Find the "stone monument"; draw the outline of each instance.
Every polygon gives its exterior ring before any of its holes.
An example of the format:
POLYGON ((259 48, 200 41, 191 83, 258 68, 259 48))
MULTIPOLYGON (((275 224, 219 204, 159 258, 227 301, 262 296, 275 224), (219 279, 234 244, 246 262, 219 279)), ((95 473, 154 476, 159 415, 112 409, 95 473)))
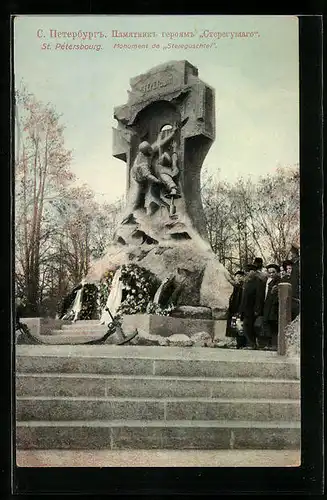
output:
POLYGON ((126 207, 116 230, 114 243, 104 258, 94 263, 87 279, 98 280, 107 267, 113 263, 120 265, 132 261, 154 273, 161 282, 183 274, 185 287, 190 291, 179 294, 178 306, 182 307, 180 316, 196 315, 193 309, 186 308, 202 307, 201 318, 205 307, 210 308, 212 316, 218 318, 226 311, 232 287, 229 274, 213 253, 208 242, 204 212, 202 204, 200 179, 202 164, 215 138, 215 91, 198 77, 198 69, 186 60, 167 62, 131 79, 127 103, 114 109, 114 116, 119 124, 113 130, 113 156, 126 163, 127 176, 126 185, 126 207))
MULTIPOLYGON (((131 335, 110 341, 121 343, 131 339, 138 332, 147 341, 153 344, 153 333, 157 337, 168 337, 170 341, 159 340, 160 345, 191 345, 214 338, 215 325, 214 320, 224 320, 232 287, 232 278, 211 249, 207 237, 205 217, 201 199, 201 188, 200 181, 202 164, 215 138, 215 97, 213 88, 199 79, 197 68, 187 61, 172 61, 151 69, 147 72, 131 79, 127 104, 115 108, 114 116, 118 124, 113 130, 113 156, 126 163, 126 205, 116 229, 113 243, 103 258, 93 262, 89 273, 81 283, 88 286, 100 283, 108 269, 116 269, 106 306, 102 311, 99 325, 110 325, 123 300, 123 287, 120 275, 123 264, 134 264, 150 272, 156 281, 156 291, 148 313, 123 315, 123 326, 131 335), (169 317, 160 314, 169 308, 169 317), (191 338, 179 334, 196 335, 191 338)), ((74 312, 74 322, 79 318, 80 302, 76 296, 70 312, 74 312)), ((97 343, 105 341, 110 332, 110 327, 107 333, 94 341, 81 343, 97 343)), ((53 343, 50 338, 45 341, 37 338, 39 343, 53 343)))

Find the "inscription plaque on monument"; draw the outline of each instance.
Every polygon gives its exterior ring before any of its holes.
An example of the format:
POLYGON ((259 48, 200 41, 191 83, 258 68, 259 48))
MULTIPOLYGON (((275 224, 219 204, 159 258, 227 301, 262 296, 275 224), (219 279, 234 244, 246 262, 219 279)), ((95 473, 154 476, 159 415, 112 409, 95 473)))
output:
POLYGON ((163 73, 157 73, 159 74, 149 77, 145 82, 141 82, 138 84, 134 85, 134 89, 144 94, 148 94, 154 92, 160 91, 163 87, 172 86, 174 82, 173 75, 167 75, 163 73))

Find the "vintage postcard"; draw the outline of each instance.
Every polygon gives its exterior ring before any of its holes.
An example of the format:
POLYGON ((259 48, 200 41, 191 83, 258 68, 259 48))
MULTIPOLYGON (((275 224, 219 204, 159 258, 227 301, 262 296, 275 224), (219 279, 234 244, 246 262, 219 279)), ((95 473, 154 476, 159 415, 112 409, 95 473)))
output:
POLYGON ((17 15, 13 21, 14 41, 15 238, 15 325, 16 393, 15 432, 17 467, 295 467, 301 465, 300 358, 300 252, 299 87, 299 19, 295 16, 165 16, 17 15))

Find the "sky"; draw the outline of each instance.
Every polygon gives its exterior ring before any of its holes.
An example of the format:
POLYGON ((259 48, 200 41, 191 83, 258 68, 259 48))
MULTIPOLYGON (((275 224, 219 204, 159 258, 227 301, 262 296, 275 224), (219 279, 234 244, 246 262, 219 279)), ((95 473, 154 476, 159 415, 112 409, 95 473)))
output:
POLYGON ((234 182, 241 176, 250 176, 255 180, 258 176, 273 173, 279 165, 293 165, 299 162, 299 84, 298 19, 294 16, 134 16, 40 15, 16 17, 14 24, 14 76, 16 88, 23 81, 39 100, 52 103, 62 116, 61 122, 65 125, 65 146, 73 152, 72 169, 76 176, 78 184, 87 184, 94 190, 98 201, 112 202, 124 195, 126 187, 126 164, 112 156, 112 128, 118 124, 113 116, 113 107, 127 103, 130 79, 160 64, 173 60, 187 60, 199 69, 199 78, 215 89, 216 111, 216 139, 204 161, 202 168, 224 180, 234 182), (112 36, 112 30, 134 32, 151 32, 157 35, 153 38, 118 38, 112 36), (148 49, 127 49, 113 48, 116 43, 135 44, 150 44, 148 49), (209 48, 167 48, 169 44, 208 44, 209 48), (65 49, 66 44, 94 46, 88 49, 65 49), (193 38, 176 36, 182 32, 193 32, 193 38), (239 32, 255 33, 246 37, 234 36, 239 32), (87 33, 92 33, 93 39, 84 39, 87 33))

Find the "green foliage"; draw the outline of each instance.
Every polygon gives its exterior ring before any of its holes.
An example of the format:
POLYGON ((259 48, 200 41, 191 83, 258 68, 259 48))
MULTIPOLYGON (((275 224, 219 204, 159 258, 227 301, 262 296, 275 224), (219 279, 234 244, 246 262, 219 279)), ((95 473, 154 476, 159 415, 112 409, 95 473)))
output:
POLYGON ((90 284, 85 284, 83 290, 83 297, 81 309, 79 319, 83 319, 85 320, 89 319, 93 319, 97 316, 97 312, 96 307, 97 303, 98 289, 96 285, 90 284))
POLYGON ((121 269, 121 280, 123 284, 123 296, 121 305, 118 311, 121 314, 129 314, 146 313, 148 304, 152 301, 156 291, 160 283, 153 273, 135 264, 129 264, 127 265, 123 265, 121 269))
POLYGON ((175 306, 172 304, 171 304, 165 308, 163 308, 158 304, 151 302, 149 302, 146 309, 146 313, 149 314, 159 315, 166 316, 170 316, 170 313, 174 310, 175 306))

